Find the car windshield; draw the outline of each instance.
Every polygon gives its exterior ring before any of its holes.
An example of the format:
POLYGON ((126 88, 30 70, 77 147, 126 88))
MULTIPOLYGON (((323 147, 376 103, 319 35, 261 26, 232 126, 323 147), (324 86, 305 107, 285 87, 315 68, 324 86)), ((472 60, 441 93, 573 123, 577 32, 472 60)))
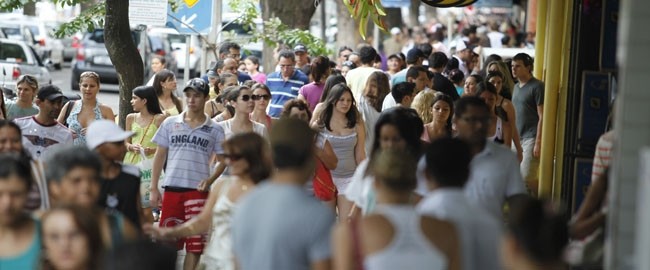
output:
POLYGON ((19 27, 5 26, 0 26, 0 31, 9 39, 18 40, 22 40, 22 35, 21 35, 19 27))

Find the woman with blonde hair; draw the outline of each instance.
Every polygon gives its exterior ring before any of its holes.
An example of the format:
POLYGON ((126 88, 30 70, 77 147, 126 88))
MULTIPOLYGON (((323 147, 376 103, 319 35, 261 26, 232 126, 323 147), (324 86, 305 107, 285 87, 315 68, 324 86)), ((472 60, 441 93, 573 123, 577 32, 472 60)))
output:
POLYGON ((432 91, 423 92, 415 96, 415 97, 411 105, 411 108, 415 109, 420 117, 424 123, 430 123, 433 118, 431 107, 433 105, 433 101, 435 97, 436 93, 432 91))

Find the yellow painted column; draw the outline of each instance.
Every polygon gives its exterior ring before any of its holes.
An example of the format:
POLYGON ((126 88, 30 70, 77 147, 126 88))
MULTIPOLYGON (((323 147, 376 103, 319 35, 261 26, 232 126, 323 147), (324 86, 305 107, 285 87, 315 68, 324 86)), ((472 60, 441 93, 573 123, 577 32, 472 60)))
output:
POLYGON ((545 68, 546 73, 545 80, 544 106, 542 133, 542 141, 539 174, 539 197, 550 197, 552 194, 554 171, 554 163, 556 135, 558 95, 560 89, 561 71, 562 63, 563 59, 562 54, 562 44, 564 37, 563 31, 565 18, 565 14, 563 10, 565 1, 551 1, 548 17, 553 19, 548 20, 547 38, 546 47, 544 51, 546 58, 545 68))
MULTIPOLYGON (((564 1, 565 6, 564 9, 565 17, 563 33, 562 52, 562 60, 560 80, 560 91, 558 96, 557 125, 555 151, 555 174, 553 179, 552 196, 553 200, 560 201, 561 197, 563 176, 562 178, 563 166, 573 166, 570 164, 564 164, 564 154, 565 144, 564 140, 566 133, 566 115, 568 95, 569 72, 571 57, 570 57, 572 41, 573 17, 573 5, 572 1, 564 1)), ((567 181, 571 181, 571 179, 566 179, 567 181)))
POLYGON ((543 74, 545 59, 544 59, 546 44, 546 34, 548 10, 548 0, 537 0, 537 16, 536 27, 535 50, 535 58, 533 72, 534 76, 542 81, 544 78, 543 74))

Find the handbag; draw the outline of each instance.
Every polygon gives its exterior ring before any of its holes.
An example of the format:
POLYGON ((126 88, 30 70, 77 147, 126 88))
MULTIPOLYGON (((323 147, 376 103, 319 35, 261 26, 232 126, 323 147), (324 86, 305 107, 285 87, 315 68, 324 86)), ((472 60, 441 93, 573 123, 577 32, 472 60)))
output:
POLYGON ((148 158, 145 154, 144 149, 140 148, 141 161, 134 165, 139 168, 140 172, 140 177, 141 181, 140 186, 140 194, 142 203, 142 207, 146 208, 151 207, 150 202, 150 191, 152 178, 153 160, 148 158))
POLYGON ((330 170, 326 168, 324 164, 320 159, 316 158, 316 165, 315 174, 313 180, 313 184, 314 194, 319 200, 324 201, 329 201, 334 199, 337 195, 337 191, 336 187, 333 182, 330 170))

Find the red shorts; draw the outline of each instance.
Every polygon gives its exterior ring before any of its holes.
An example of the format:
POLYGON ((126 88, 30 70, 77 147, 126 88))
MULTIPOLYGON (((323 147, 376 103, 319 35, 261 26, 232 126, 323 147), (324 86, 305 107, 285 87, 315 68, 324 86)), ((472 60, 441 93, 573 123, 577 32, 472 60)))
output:
MULTIPOLYGON (((178 192, 166 190, 163 195, 162 210, 159 226, 162 227, 174 227, 187 221, 198 215, 202 210, 208 195, 208 192, 200 192, 195 190, 178 192)), ((176 243, 176 249, 181 250, 185 244, 186 252, 202 254, 207 237, 207 234, 201 234, 179 239, 176 243)))

